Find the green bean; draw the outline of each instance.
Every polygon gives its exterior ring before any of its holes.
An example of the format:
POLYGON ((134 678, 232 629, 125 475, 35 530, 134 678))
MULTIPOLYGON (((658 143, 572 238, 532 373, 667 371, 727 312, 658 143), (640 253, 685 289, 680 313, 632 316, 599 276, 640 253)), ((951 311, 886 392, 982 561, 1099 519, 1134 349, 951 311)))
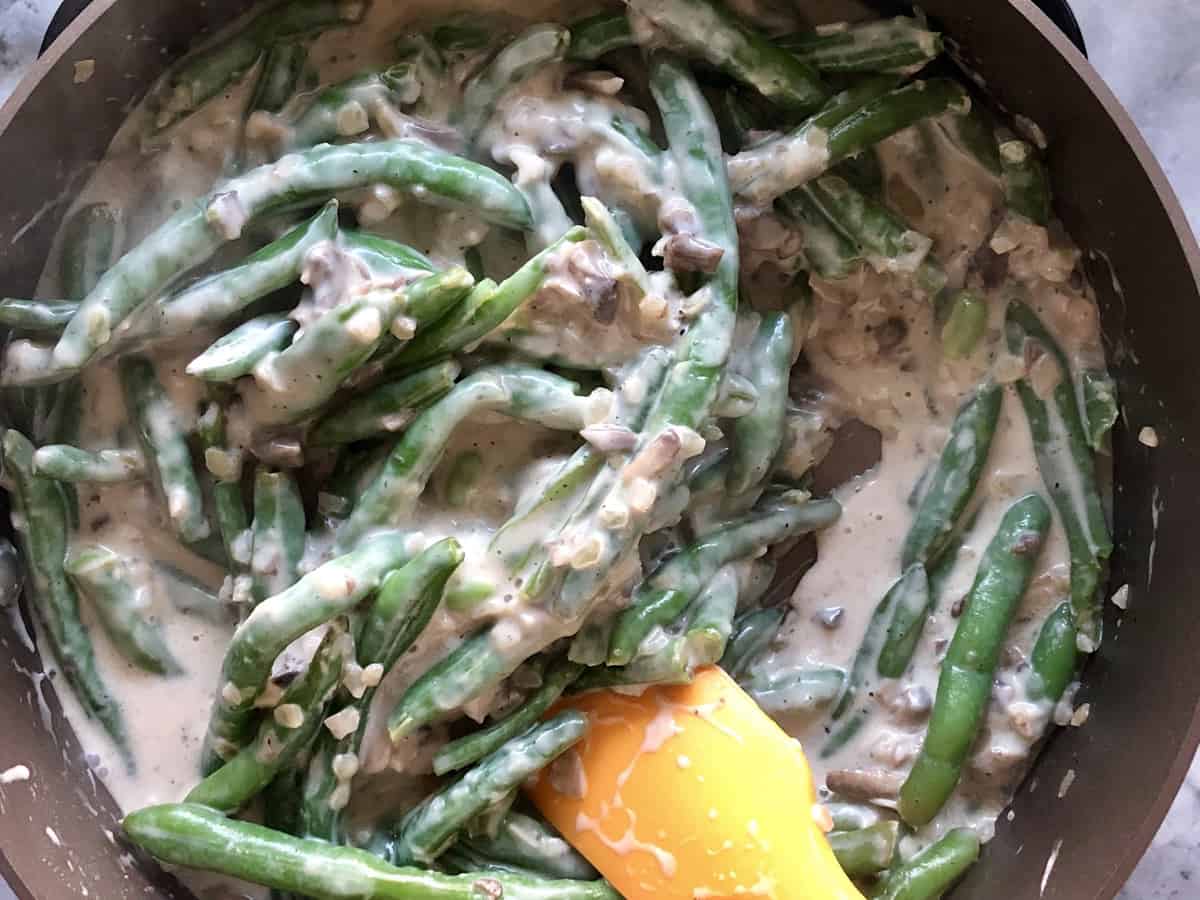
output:
POLYGON ((864 260, 864 250, 836 227, 825 214, 808 191, 801 188, 783 195, 776 200, 776 204, 799 231, 803 239, 803 254, 806 266, 811 272, 825 279, 836 280, 848 277, 864 260))
POLYGON ((483 457, 476 451, 467 451, 457 455, 450 463, 445 482, 444 493, 446 505, 452 509, 462 509, 470 505, 471 499, 484 472, 483 457))
POLYGON ((439 205, 466 208, 492 224, 522 229, 531 223, 526 199, 509 181, 495 171, 414 140, 396 139, 337 145, 322 145, 290 156, 280 163, 261 166, 224 184, 219 191, 181 210, 121 258, 104 276, 84 301, 57 344, 52 359, 56 370, 45 377, 56 377, 80 367, 111 340, 113 330, 142 303, 176 277, 209 259, 223 244, 240 236, 247 224, 293 204, 377 183, 418 193, 424 201, 439 205))
POLYGON ((1006 311, 1006 333, 1010 353, 1035 365, 1054 369, 1058 381, 1045 396, 1036 389, 1030 373, 1017 382, 1017 390, 1031 428, 1035 453, 1045 486, 1059 513, 1068 539, 1071 569, 1071 597, 1081 638, 1098 645, 1101 625, 1098 597, 1103 564, 1113 549, 1096 482, 1095 465, 1082 422, 1069 363, 1064 353, 1030 307, 1014 300, 1006 311))
POLYGON ((1027 692, 1032 699, 1057 703, 1074 677, 1077 659, 1077 633, 1074 613, 1070 602, 1063 602, 1052 611, 1040 628, 1031 656, 1027 692))
POLYGON ((369 130, 372 117, 378 117, 377 109, 393 102, 398 105, 416 102, 421 86, 415 81, 412 63, 401 63, 380 71, 368 71, 322 89, 290 125, 284 149, 294 151, 343 138, 357 136, 369 130))
POLYGON ((977 574, 942 665, 934 707, 920 753, 900 791, 899 810, 903 820, 916 827, 924 825, 936 815, 954 789, 986 711, 999 654, 1016 608, 1025 592, 1050 525, 1050 508, 1040 496, 1032 493, 1014 503, 1004 515, 996 535, 982 556, 977 574))
POLYGON ((854 878, 873 876, 888 869, 894 857, 899 836, 899 823, 892 821, 884 821, 864 828, 850 831, 835 831, 826 836, 840 866, 845 873, 854 878))
POLYGON ((209 808, 191 804, 172 804, 144 808, 126 816, 122 824, 127 838, 166 863, 211 871, 320 900, 478 900, 482 896, 502 896, 507 900, 619 900, 619 895, 604 881, 566 881, 500 874, 450 876, 424 870, 392 867, 365 850, 292 837, 255 824, 230 819, 209 808))
POLYGON ((249 320, 217 340, 187 365, 186 372, 191 376, 214 382, 230 382, 250 373, 259 362, 269 354, 283 350, 290 343, 298 328, 296 321, 282 314, 269 314, 249 320))
POLYGON ((412 247, 378 235, 360 231, 342 230, 338 236, 342 247, 365 264, 375 277, 384 278, 395 276, 412 276, 414 270, 431 274, 438 270, 430 259, 412 247))
POLYGON ((744 518, 731 523, 707 535, 665 563, 643 581, 634 592, 629 607, 619 614, 610 647, 608 662, 610 666, 624 665, 634 657, 640 644, 656 625, 662 626, 672 621, 726 563, 751 555, 763 547, 828 526, 840 516, 840 506, 834 499, 807 502, 807 495, 801 494, 794 496, 786 495, 761 505, 744 518))
POLYGON ((741 681, 752 665, 775 637, 786 615, 786 610, 775 607, 747 611, 735 620, 734 627, 725 652, 719 664, 734 679, 741 681))
POLYGON ((937 120, 939 126, 956 148, 972 159, 987 172, 998 178, 1002 176, 1003 170, 995 129, 995 122, 985 106, 974 102, 971 111, 966 115, 942 117, 937 120))
POLYGON ((335 622, 327 631, 306 670, 285 689, 270 718, 264 720, 254 740, 192 789, 183 802, 204 805, 228 814, 235 813, 266 788, 279 772, 285 769, 309 746, 321 727, 325 708, 341 679, 343 663, 345 626, 335 622))
POLYGON ((834 831, 855 831, 868 828, 883 821, 883 817, 879 809, 866 803, 836 802, 826 802, 822 804, 830 814, 834 831))
POLYGON ((220 324, 233 317, 258 300, 297 281, 308 253, 315 246, 337 236, 338 202, 332 199, 313 217, 248 257, 236 266, 201 279, 178 292, 145 306, 130 319, 126 331, 130 336, 146 338, 168 337, 190 333, 203 326, 220 324))
POLYGON ((213 481, 212 488, 213 511, 231 571, 234 575, 246 572, 253 546, 248 546, 246 537, 250 524, 241 484, 243 466, 241 452, 227 446, 225 430, 225 412, 220 403, 211 402, 197 421, 197 432, 204 450, 205 466, 213 481))
POLYGON ((781 40, 780 45, 803 61, 823 72, 842 73, 858 73, 891 72, 908 75, 917 72, 942 52, 941 35, 925 28, 914 18, 896 17, 851 25, 826 26, 813 33, 797 35, 781 40))
POLYGON ((71 545, 63 566, 80 592, 91 601, 101 625, 113 644, 126 659, 148 672, 161 675, 175 675, 184 671, 170 651, 160 627, 145 615, 149 600, 144 589, 138 586, 128 566, 117 553, 100 544, 71 545))
POLYGON ((80 619, 78 597, 64 570, 68 533, 66 502, 57 482, 36 475, 33 470, 34 447, 20 432, 10 428, 3 435, 4 472, 14 513, 12 519, 19 541, 31 589, 30 600, 35 612, 45 628, 52 651, 65 678, 88 716, 97 720, 112 739, 131 770, 134 766, 121 710, 96 669, 93 649, 88 631, 80 619))
POLYGON ((469 836, 460 840, 459 847, 475 853, 482 857, 548 877, 577 880, 590 880, 599 877, 593 866, 585 859, 551 826, 539 819, 511 811, 501 822, 495 836, 469 836))
POLYGON ((204 513, 203 498, 184 431, 175 407, 159 381, 153 363, 144 357, 127 356, 120 360, 119 371, 128 413, 136 424, 144 455, 165 503, 172 526, 182 539, 189 543, 198 543, 210 535, 210 527, 204 513))
POLYGON ((607 54, 616 50, 637 46, 626 14, 623 10, 616 12, 602 12, 573 22, 570 27, 570 43, 569 58, 578 61, 594 61, 607 54))
POLYGON ((931 587, 925 566, 919 562, 914 564, 902 575, 908 586, 895 600, 883 645, 879 653, 876 668, 879 675, 888 678, 899 678, 904 675, 914 654, 925 625, 936 601, 936 596, 931 587))
POLYGON ((973 830, 966 828, 956 828, 949 831, 938 841, 887 874, 880 890, 874 894, 875 900, 933 900, 944 895, 978 858, 980 850, 980 840, 973 830))
POLYGON ((737 495, 759 484, 766 477, 783 441, 790 369, 793 361, 794 341, 791 319, 787 313, 770 313, 763 316, 758 332, 748 349, 752 360, 751 379, 757 390, 757 401, 751 411, 734 422, 731 432, 731 454, 727 488, 737 495))
POLYGON ((518 366, 495 366, 482 369, 460 382, 443 398, 419 414, 393 449, 383 469, 361 496, 350 517, 337 532, 338 546, 352 546, 367 531, 392 523, 403 522, 410 516, 427 481, 443 454, 446 443, 456 426, 470 415, 483 410, 495 410, 520 419, 538 422, 548 427, 577 431, 586 426, 590 403, 588 398, 576 396, 571 382, 540 370, 518 366))
POLYGON ((166 91, 153 124, 155 132, 160 132, 191 113, 241 79, 255 64, 265 48, 276 42, 298 37, 334 26, 361 22, 366 3, 343 3, 336 0, 292 0, 257 15, 240 32, 211 43, 199 52, 190 54, 170 73, 165 84, 166 91))
POLYGON ((520 707, 488 727, 446 744, 434 758, 434 772, 439 775, 467 767, 499 749, 504 744, 526 731, 535 724, 580 674, 584 667, 570 662, 559 662, 546 673, 539 688, 526 698, 520 707))
MULTIPOLYGON (((832 104, 788 133, 736 154, 728 162, 729 181, 734 192, 764 206, 785 193, 821 175, 833 164, 870 148, 887 137, 922 120, 948 112, 965 113, 970 110, 970 99, 960 85, 948 79, 935 79, 927 81, 916 81, 865 101, 852 109, 842 100, 832 104)), ((878 80, 846 95, 849 100, 874 92, 885 82, 878 80)))
POLYGON ((541 286, 549 258, 566 245, 584 240, 589 233, 583 228, 572 228, 557 242, 534 256, 499 286, 489 279, 477 284, 467 299, 442 319, 415 337, 392 361, 393 366, 412 366, 461 349, 481 339, 500 325, 541 286))
POLYGON ((461 366, 455 361, 443 361, 396 380, 379 385, 355 397, 320 420, 309 434, 309 440, 316 445, 331 445, 346 444, 381 434, 401 431, 409 425, 422 409, 443 396, 452 388, 461 371, 461 366))
POLYGON ((901 567, 906 569, 916 562, 927 563, 943 550, 974 491, 986 462, 995 432, 1003 396, 1001 386, 989 381, 981 385, 960 409, 950 429, 949 435, 926 487, 901 550, 901 567))
POLYGON ((389 862, 400 864, 418 863, 428 865, 457 839, 458 833, 467 823, 490 805, 517 788, 581 739, 587 730, 587 716, 569 709, 508 741, 469 770, 457 781, 424 800, 405 815, 389 835, 372 847, 389 862))
POLYGON ((812 67, 776 45, 715 0, 630 0, 630 6, 668 34, 692 53, 734 78, 752 87, 764 96, 786 109, 804 111, 817 108, 830 94, 812 67))
POLYGON ((352 552, 338 556, 308 574, 291 587, 257 605, 233 635, 223 660, 221 680, 209 723, 203 763, 206 774, 216 769, 222 760, 236 753, 247 741, 254 719, 254 703, 264 689, 274 660, 295 638, 351 609, 376 589, 387 572, 404 564, 409 556, 407 535, 388 532, 361 543, 352 552))
MULTIPOLYGON (((357 631, 357 663, 364 668, 377 664, 385 673, 391 670, 424 631, 442 600, 447 581, 464 559, 463 549, 452 537, 434 544, 385 577, 373 602, 367 607, 357 631)), ((350 782, 338 776, 333 763, 340 758, 357 762, 366 730, 368 713, 377 688, 365 685, 359 697, 352 696, 352 706, 360 712, 357 729, 339 740, 330 733, 322 735, 314 760, 309 767, 300 812, 303 833, 335 842, 343 839, 342 813, 349 800, 350 782)))
POLYGON ((79 305, 78 301, 68 300, 32 300, 16 298, 6 298, 0 301, 0 324, 15 331, 27 333, 43 333, 55 335, 60 334, 68 321, 78 311, 79 305))
POLYGON ((63 444, 43 446, 36 451, 33 458, 34 471, 37 475, 65 482, 118 483, 139 479, 144 473, 145 467, 141 452, 129 449, 104 449, 97 451, 90 451, 63 444))
POLYGON ((410 334, 416 319, 407 317, 408 303, 423 304, 430 293, 441 297, 460 298, 471 287, 471 277, 465 269, 455 268, 428 276, 405 288, 378 288, 334 306, 303 331, 295 341, 281 352, 265 357, 254 370, 256 382, 267 397, 269 407, 263 414, 271 420, 283 422, 297 421, 324 405, 348 376, 365 363, 381 345, 387 329, 403 326, 410 334))
POLYGON ((308 49, 303 43, 296 41, 281 41, 268 46, 248 108, 249 111, 261 110, 273 113, 279 112, 294 95, 301 74, 308 60, 308 49))
POLYGON ((653 293, 648 273, 638 256, 637 251, 630 245, 614 215, 596 197, 581 197, 582 205, 588 230, 603 246, 610 257, 622 267, 623 281, 630 284, 635 288, 638 298, 653 293))
POLYGON ((67 299, 76 301, 86 296, 95 286, 111 265, 117 248, 118 213, 105 203, 99 202, 81 206, 69 216, 63 226, 59 265, 60 288, 67 299))
POLYGON ((1031 146, 1024 141, 1012 140, 1000 143, 999 150, 1008 208, 1037 225, 1045 226, 1049 223, 1052 213, 1050 184, 1047 172, 1031 146))
POLYGON ((508 90, 542 68, 560 61, 565 57, 571 38, 570 32, 561 26, 550 24, 538 24, 528 28, 518 35, 493 58, 484 69, 467 81, 463 88, 462 103, 457 123, 472 143, 494 112, 498 102, 508 90))
POLYGON ((839 698, 845 686, 846 672, 835 667, 785 672, 773 678, 752 678, 746 685, 747 691, 763 710, 773 716, 802 712, 809 712, 829 704, 839 698))
POLYGON ((942 330, 941 336, 943 351, 947 357, 961 359, 970 356, 975 350, 985 333, 988 322, 988 310, 986 300, 978 294, 968 290, 963 290, 954 295, 950 302, 950 311, 942 330))
POLYGON ((231 608, 203 583, 177 568, 160 560, 156 560, 152 564, 155 576, 159 579, 162 589, 173 608, 183 615, 198 618, 211 624, 226 626, 231 624, 231 608))
POLYGON ((299 566, 304 553, 306 525, 303 503, 295 478, 287 472, 273 472, 260 468, 255 475, 250 569, 252 577, 251 596, 254 606, 287 589, 299 580, 299 566))
POLYGON ((1106 436, 1115 423, 1119 415, 1116 386, 1115 382, 1105 369, 1086 369, 1080 375, 1082 399, 1081 405, 1088 444, 1094 451, 1099 451, 1103 448, 1106 436))

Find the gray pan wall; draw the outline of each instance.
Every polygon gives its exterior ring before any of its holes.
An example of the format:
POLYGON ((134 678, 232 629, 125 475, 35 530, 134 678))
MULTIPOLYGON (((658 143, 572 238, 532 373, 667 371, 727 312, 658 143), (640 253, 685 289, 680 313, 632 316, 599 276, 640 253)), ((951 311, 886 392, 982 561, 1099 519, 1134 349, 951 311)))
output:
MULTIPOLYGON (((1200 357, 1195 336, 1200 329, 1199 252, 1166 180, 1132 124, 1086 61, 1027 0, 923 0, 922 7, 959 45, 1001 103, 1036 120, 1048 134, 1058 210, 1075 238, 1089 251, 1089 270, 1101 300, 1105 331, 1121 391, 1123 415, 1114 437, 1117 480, 1112 588, 1128 582, 1132 604, 1119 625, 1109 605, 1106 640, 1087 670, 1081 699, 1092 703, 1088 725, 1056 734, 1014 804, 1014 822, 1001 821, 997 838, 954 896, 958 900, 1039 897, 1055 900, 1106 900, 1116 893, 1151 839, 1186 771, 1200 736, 1196 650, 1200 642, 1195 596, 1200 570, 1195 510, 1200 492, 1200 357), (1161 446, 1151 451, 1136 440, 1141 425, 1155 426, 1161 446), (1058 786, 1070 768, 1077 776, 1065 799, 1057 799, 1058 786)), ((0 113, 0 282, 4 294, 31 293, 63 211, 88 164, 100 158, 129 106, 196 35, 247 7, 241 0, 96 0, 53 46, 0 113), (96 75, 83 86, 73 85, 73 62, 96 58, 96 75)), ((0 870, 24 900, 90 896, 111 900, 187 897, 155 868, 131 864, 119 842, 111 800, 90 776, 35 656, 27 651, 6 615, 0 620, 0 770, 21 762, 33 770, 33 780, 0 787, 0 870)), ((808 6, 836 11, 844 4, 806 0, 808 6)))

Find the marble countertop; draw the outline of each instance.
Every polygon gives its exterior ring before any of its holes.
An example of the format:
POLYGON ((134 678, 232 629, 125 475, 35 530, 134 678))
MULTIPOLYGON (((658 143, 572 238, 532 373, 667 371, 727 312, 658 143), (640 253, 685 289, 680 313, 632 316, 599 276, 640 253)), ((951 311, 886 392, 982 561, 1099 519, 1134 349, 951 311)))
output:
MULTIPOLYGON (((1072 0, 1093 62, 1134 118, 1168 175, 1194 228, 1200 231, 1200 166, 1195 164, 1193 139, 1200 114, 1200 4, 1193 0, 1139 0, 1135 3, 1106 0, 1072 0)), ((1198 757, 1162 828, 1117 900, 1184 900, 1200 895, 1200 761, 1198 757)), ((60 0, 0 0, 0 100, 8 96, 37 52, 46 27, 60 0)), ((15 900, 1 881, 0 900, 15 900)))

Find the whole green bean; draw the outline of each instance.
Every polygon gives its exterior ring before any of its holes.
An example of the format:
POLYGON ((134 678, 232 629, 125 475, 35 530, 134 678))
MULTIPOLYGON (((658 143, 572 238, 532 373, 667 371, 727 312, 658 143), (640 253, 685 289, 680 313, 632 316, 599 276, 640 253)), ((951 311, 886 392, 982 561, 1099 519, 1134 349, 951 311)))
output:
POLYGON ((604 881, 582 882, 498 874, 450 876, 424 870, 391 866, 364 850, 335 846, 323 841, 299 839, 251 823, 230 819, 210 808, 192 804, 171 804, 144 808, 126 816, 121 825, 130 840, 164 862, 212 871, 319 900, 479 900, 484 896, 518 900, 620 900, 619 895, 604 881))
POLYGON ((874 900, 934 900, 944 895, 978 858, 980 851, 980 840, 973 830, 966 828, 956 828, 949 831, 938 841, 887 874, 879 891, 874 894, 874 900))
POLYGON ((145 611, 150 602, 144 588, 138 586, 127 564, 117 553, 101 544, 71 545, 64 563, 65 570, 81 593, 90 600, 102 627, 122 656, 148 672, 161 675, 175 675, 183 671, 168 647, 160 626, 148 618, 145 611))
POLYGON ((551 826, 540 819, 511 811, 501 822, 495 836, 473 835, 460 839, 459 847, 475 852, 482 857, 511 865, 547 877, 578 880, 591 880, 599 877, 594 867, 585 859, 551 826))
POLYGON ((252 578, 251 591, 252 604, 256 605, 294 585, 299 579, 299 566, 305 550, 306 521, 302 498, 295 478, 287 472, 274 472, 261 468, 255 474, 250 569, 252 578))
POLYGON ((289 345, 298 328, 298 323, 283 314, 268 314, 249 320, 220 338, 187 365, 186 372, 191 376, 214 382, 229 382, 251 373, 256 365, 269 354, 280 351, 289 345))
POLYGON ((1060 516, 1068 539, 1071 568, 1071 595, 1079 633, 1093 644, 1099 644, 1101 624, 1097 600, 1103 564, 1113 549, 1097 486, 1095 464, 1083 425, 1069 363, 1063 351, 1029 306, 1014 300, 1006 311, 1006 332, 1009 351, 1036 366, 1054 367, 1058 380, 1046 397, 1037 391, 1029 373, 1016 384, 1032 432, 1034 449, 1045 486, 1060 516))
POLYGON ((726 563, 751 555, 763 547, 828 526, 840 516, 841 506, 832 499, 810 501, 802 494, 792 497, 785 495, 762 504, 745 517, 712 532, 666 562, 642 582, 634 592, 629 606, 619 614, 610 646, 608 662, 610 666, 624 665, 634 658, 640 644, 656 625, 665 625, 674 619, 726 563))
POLYGON ((818 107, 830 94, 812 67, 772 42, 716 0, 628 0, 630 6, 668 34, 692 53, 734 78, 750 86, 780 106, 790 110, 807 111, 818 107))
POLYGON ((457 839, 459 831, 472 819, 501 798, 518 788, 529 778, 544 768, 583 737, 589 724, 585 715, 569 709, 507 741, 498 749, 487 756, 455 782, 423 801, 405 815, 392 832, 371 848, 390 862, 398 864, 418 863, 428 865, 457 839))
POLYGON ((999 149, 1007 204, 1010 209, 1037 225, 1046 226, 1052 215, 1051 194, 1048 175, 1032 146, 1021 140, 1010 140, 1000 144, 999 149))
POLYGON ((141 356, 126 356, 120 360, 119 371, 128 413, 135 422, 145 458, 165 502, 171 524, 182 539, 189 543, 198 543, 210 535, 210 527, 204 512, 203 496, 192 461, 185 433, 176 409, 159 381, 153 363, 141 356))
POLYGON ((1073 608, 1070 602, 1063 602, 1052 611, 1041 626, 1030 659, 1031 668, 1027 685, 1027 693, 1032 699, 1049 701, 1056 704, 1075 675, 1077 657, 1077 633, 1073 608))
POLYGON ((386 574, 409 559, 407 535, 392 532, 362 542, 351 552, 338 556, 303 577, 299 583, 257 605, 234 634, 226 650, 217 697, 210 718, 203 763, 207 775, 246 743, 254 720, 254 702, 264 690, 274 660, 295 638, 347 611, 373 592, 386 574))
POLYGON ((355 397, 320 420, 309 434, 309 440, 316 445, 333 445, 350 443, 378 435, 401 431, 410 425, 420 411, 447 393, 453 386, 461 371, 461 366, 456 362, 448 360, 427 367, 399 379, 381 384, 355 397))
POLYGON ((759 484, 766 477, 783 441, 790 369, 793 361, 794 339, 791 318, 787 313, 770 313, 763 316, 758 332, 748 350, 752 361, 751 380, 757 390, 757 400, 752 410, 735 421, 731 430, 731 454, 727 486, 732 493, 740 494, 759 484))
POLYGON ((199 804, 230 814, 237 812, 268 786, 278 773, 287 768, 312 742, 322 725, 325 708, 342 678, 345 626, 335 622, 327 631, 305 671, 288 685, 270 717, 263 721, 254 740, 192 789, 184 802, 199 804))
POLYGON ((576 431, 586 427, 590 404, 588 398, 575 396, 573 383, 540 370, 518 366, 495 366, 482 369, 460 382, 443 398, 419 414, 393 449, 383 469, 359 499, 350 517, 337 532, 338 546, 351 546, 369 530, 405 520, 409 517, 427 481, 443 454, 446 443, 455 427, 471 414, 486 409, 495 410, 520 419, 534 421, 549 427, 576 431))
POLYGON ((537 291, 544 280, 548 259, 566 245, 584 240, 589 232, 583 228, 572 228, 558 241, 534 256, 499 286, 489 279, 477 284, 465 301, 456 307, 447 315, 411 340, 391 362, 394 367, 412 366, 458 350, 478 341, 503 323, 520 305, 537 291))
POLYGON ((814 33, 801 34, 780 40, 781 46, 821 72, 856 73, 894 72, 908 75, 918 71, 942 53, 941 35, 923 27, 918 20, 907 16, 834 27, 827 26, 814 33))
POLYGON ((43 446, 36 451, 33 458, 34 471, 37 475, 68 482, 117 483, 135 480, 144 474, 146 468, 140 451, 128 449, 105 449, 97 451, 90 451, 63 444, 43 446))
POLYGON ((1016 608, 1028 585, 1052 519, 1048 505, 1040 496, 1032 493, 1014 503, 1004 515, 996 535, 982 556, 977 574, 942 665, 934 707, 920 753, 900 791, 899 810, 904 821, 916 827, 926 824, 937 814, 957 784, 964 763, 986 711, 999 654, 1016 608))
POLYGON ((401 190, 418 192, 423 200, 437 205, 464 207, 493 224, 522 229, 531 225, 527 203, 517 188, 497 172, 415 140, 397 139, 338 145, 322 145, 287 157, 278 164, 264 165, 227 182, 219 191, 181 210, 115 263, 86 297, 53 352, 54 378, 81 367, 112 338, 113 331, 127 316, 176 277, 209 259, 223 244, 240 236, 247 224, 302 200, 309 200, 373 184, 384 184, 401 190))
POLYGON ((474 141, 494 111, 498 102, 508 90, 541 68, 554 64, 565 57, 571 38, 570 32, 562 26, 551 24, 538 24, 529 27, 518 35, 493 58, 483 70, 468 80, 463 89, 462 102, 457 122, 470 141, 474 141))
POLYGON ((244 573, 249 566, 253 548, 245 540, 250 524, 242 492, 242 453, 227 446, 225 430, 225 412, 220 403, 210 402, 197 421, 197 433, 204 450, 205 467, 212 479, 213 511, 231 571, 234 575, 244 573))
POLYGON ((843 872, 854 878, 873 876, 888 869, 894 857, 899 836, 899 822, 885 821, 864 828, 848 831, 833 831, 826 837, 843 872))
POLYGON ((584 667, 571 662, 559 662, 545 674, 541 685, 515 710, 488 727, 446 744, 435 756, 433 764, 435 773, 441 775, 469 766, 497 750, 503 745, 524 732, 536 723, 579 675, 584 667))
MULTIPOLYGON (((729 159, 728 166, 729 180, 734 193, 763 205, 822 174, 833 164, 870 148, 889 136, 922 120, 948 112, 965 113, 970 110, 970 99, 959 83, 946 79, 935 79, 928 81, 916 81, 870 99, 853 108, 840 101, 829 106, 786 134, 742 151, 729 159)), ((865 86, 867 93, 873 92, 881 80, 865 86)), ((856 92, 847 92, 848 97, 857 96, 856 92)))
POLYGON ((602 12, 573 22, 570 27, 570 38, 569 59, 581 61, 594 61, 613 51, 635 46, 636 42, 624 10, 616 12, 602 12))
POLYGON ((67 682, 87 714, 98 721, 112 739, 131 770, 135 764, 128 743, 121 708, 108 690, 97 670, 90 635, 80 619, 78 597, 64 570, 68 531, 66 502, 57 482, 36 475, 33 470, 34 447, 19 431, 9 428, 2 438, 5 477, 14 509, 13 524, 17 534, 31 587, 31 604, 46 630, 54 656, 67 682))
POLYGON ((0 301, 0 324, 15 331, 29 333, 61 334, 67 323, 78 310, 80 302, 71 300, 33 300, 17 298, 6 298, 0 301))
POLYGON ((974 491, 986 462, 995 432, 1003 396, 1002 387, 990 381, 982 384, 958 411, 945 444, 926 486, 901 550, 901 567, 906 569, 916 562, 927 563, 943 550, 974 491))
POLYGON ((786 611, 778 606, 746 611, 735 620, 733 630, 720 664, 730 676, 739 681, 746 675, 752 665, 775 637, 786 615, 786 611))

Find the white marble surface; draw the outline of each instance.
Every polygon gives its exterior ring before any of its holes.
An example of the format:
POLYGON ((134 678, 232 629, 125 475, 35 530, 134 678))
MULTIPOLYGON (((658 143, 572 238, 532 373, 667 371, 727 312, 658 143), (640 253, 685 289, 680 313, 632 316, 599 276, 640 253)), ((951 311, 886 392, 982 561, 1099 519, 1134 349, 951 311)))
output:
MULTIPOLYGON (((1131 113, 1169 175, 1194 228, 1200 231, 1200 166, 1195 161, 1196 124, 1200 116, 1200 0, 1072 0, 1094 63, 1131 113)), ((1117 900, 1189 900, 1200 896, 1200 762, 1199 758, 1153 844, 1117 900)), ((59 0, 0 0, 0 99, 7 97, 36 51, 59 0)), ((0 900, 12 900, 10 892, 0 882, 0 900)))

